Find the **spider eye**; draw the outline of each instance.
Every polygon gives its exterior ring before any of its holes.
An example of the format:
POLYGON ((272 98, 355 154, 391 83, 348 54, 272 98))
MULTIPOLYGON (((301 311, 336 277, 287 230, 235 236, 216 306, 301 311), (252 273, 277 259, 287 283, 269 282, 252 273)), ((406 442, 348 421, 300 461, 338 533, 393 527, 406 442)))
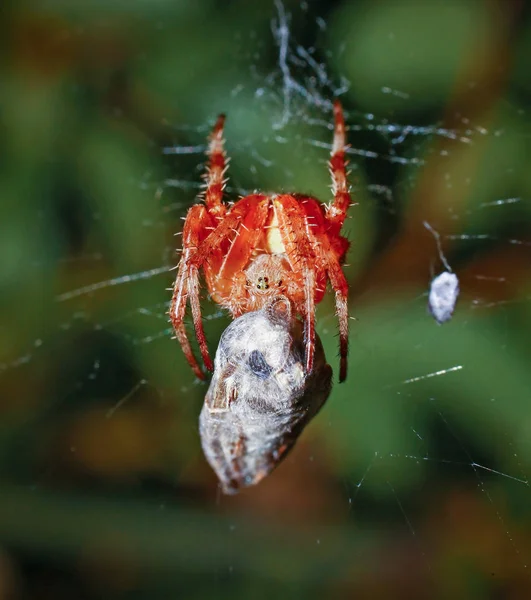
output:
POLYGON ((269 289, 269 281, 268 277, 259 277, 256 285, 257 289, 261 290, 265 290, 269 289))
POLYGON ((250 367, 253 373, 261 379, 267 379, 271 374, 273 369, 266 361, 262 353, 257 350, 253 350, 250 355, 248 361, 250 367))
POLYGON ((278 287, 279 285, 279 288, 282 284, 283 283, 282 280, 279 280, 277 284, 278 287))

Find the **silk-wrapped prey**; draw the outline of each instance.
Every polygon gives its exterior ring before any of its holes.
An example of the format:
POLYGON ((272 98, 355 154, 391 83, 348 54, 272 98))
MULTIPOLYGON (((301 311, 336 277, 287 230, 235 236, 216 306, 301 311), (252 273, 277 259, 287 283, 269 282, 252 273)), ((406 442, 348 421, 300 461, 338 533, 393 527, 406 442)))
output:
POLYGON ((247 313, 232 322, 221 337, 215 359, 213 376, 200 417, 200 435, 205 456, 220 480, 223 493, 235 494, 243 487, 256 484, 271 472, 285 457, 305 427, 323 405, 330 393, 332 368, 327 364, 320 338, 316 336, 314 363, 310 374, 305 371, 305 339, 303 324, 294 317, 289 300, 283 296, 277 296, 262 310, 247 313))

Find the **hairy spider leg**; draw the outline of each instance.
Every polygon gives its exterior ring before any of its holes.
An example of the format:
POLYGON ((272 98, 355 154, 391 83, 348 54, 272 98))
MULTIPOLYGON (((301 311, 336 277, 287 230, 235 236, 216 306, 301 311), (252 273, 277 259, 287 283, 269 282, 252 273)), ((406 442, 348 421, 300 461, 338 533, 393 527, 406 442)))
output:
POLYGON ((223 177, 227 167, 224 147, 223 130, 226 115, 221 114, 218 117, 209 139, 208 149, 206 153, 209 159, 205 179, 205 206, 199 205, 193 206, 188 213, 183 230, 183 254, 174 286, 174 290, 170 310, 170 317, 180 343, 187 359, 198 378, 205 379, 203 374, 192 351, 186 332, 184 322, 187 300, 189 296, 194 326, 204 364, 209 370, 213 370, 213 365, 209 355, 201 317, 199 297, 198 265, 191 258, 197 253, 200 243, 200 238, 206 236, 201 234, 212 228, 214 224, 211 219, 206 213, 218 220, 225 216, 227 206, 222 201, 225 184, 223 177))
POLYGON ((304 270, 305 302, 306 326, 306 334, 307 338, 306 343, 306 372, 310 373, 313 367, 315 347, 315 272, 311 267, 304 270))
POLYGON ((206 153, 209 159, 208 163, 207 170, 204 176, 205 182, 205 194, 204 199, 206 207, 210 214, 219 219, 225 215, 227 207, 223 202, 223 194, 226 182, 223 178, 227 168, 226 154, 224 148, 224 144, 223 131, 225 119, 225 115, 221 114, 218 117, 209 139, 208 149, 206 153))
POLYGON ((326 209, 326 217, 330 225, 330 233, 338 236, 345 219, 351 200, 347 178, 345 155, 346 143, 346 131, 344 117, 342 107, 339 100, 335 100, 333 107, 335 121, 333 143, 329 167, 332 180, 332 192, 334 196, 334 200, 326 209))
POLYGON ((218 222, 214 229, 207 235, 200 245, 192 259, 195 265, 199 267, 210 260, 211 255, 220 248, 223 242, 231 239, 231 235, 234 235, 246 215, 252 211, 256 204, 257 195, 252 195, 243 198, 230 208, 223 220, 218 222))
POLYGON ((204 376, 194 355, 185 328, 184 319, 188 297, 190 298, 194 327, 203 360, 207 369, 212 370, 213 365, 209 355, 201 318, 199 298, 198 267, 194 258, 198 253, 201 240, 201 235, 213 222, 204 205, 193 205, 188 212, 183 231, 183 251, 175 283, 169 314, 177 337, 183 349, 184 354, 197 377, 204 380, 204 376))
MULTIPOLYGON (((336 99, 333 106, 335 122, 333 144, 329 166, 332 179, 332 191, 334 195, 334 201, 326 210, 326 218, 330 225, 328 232, 331 237, 326 236, 326 241, 338 237, 345 220, 351 201, 347 176, 345 156, 346 144, 346 130, 343 112, 340 101, 336 99)), ((322 257, 325 262, 327 272, 336 295, 336 308, 339 321, 340 335, 340 370, 339 381, 345 381, 347 370, 348 336, 348 285, 338 260, 337 254, 329 250, 323 252, 322 257)), ((348 246, 345 247, 345 253, 348 246)))
POLYGON ((339 323, 340 351, 340 364, 339 381, 342 382, 346 379, 347 373, 348 340, 349 330, 348 303, 348 283, 343 272, 339 261, 333 251, 324 248, 329 243, 327 238, 321 238, 321 242, 323 246, 321 260, 324 265, 329 278, 331 286, 335 293, 335 298, 336 310, 339 323))
MULTIPOLYGON (((308 235, 315 253, 317 268, 314 272, 319 276, 319 270, 326 274, 335 293, 336 310, 339 322, 340 346, 340 365, 339 382, 345 381, 347 372, 348 338, 349 327, 348 310, 348 284, 341 267, 341 261, 349 246, 348 240, 340 235, 333 236, 329 232, 330 227, 322 211, 322 204, 314 198, 298 196, 299 205, 304 212, 306 221, 308 225, 308 235)), ((316 290, 316 303, 321 300, 325 290, 316 290)), ((320 283, 318 278, 316 285, 320 283)))
POLYGON ((293 195, 283 194, 275 197, 273 201, 277 214, 281 238, 285 248, 287 257, 293 271, 302 273, 304 285, 304 306, 298 308, 305 318, 306 355, 306 370, 309 374, 313 367, 315 340, 315 267, 316 258, 309 240, 310 225, 307 220, 306 215, 301 205, 293 195))
POLYGON ((222 242, 230 238, 238 229, 242 219, 249 212, 249 204, 256 200, 254 195, 243 199, 230 210, 222 221, 215 227, 211 216, 204 205, 194 205, 188 212, 183 230, 183 251, 175 283, 170 310, 170 317, 178 338, 187 359, 197 377, 205 379, 191 348, 184 324, 184 319, 188 297, 191 305, 194 326, 204 364, 208 370, 213 371, 213 364, 209 354, 202 323, 199 299, 199 290, 198 271, 201 267, 212 270, 209 266, 209 260, 215 265, 219 262, 211 259, 219 255, 219 248, 222 242), (210 231, 209 235, 204 235, 206 231, 210 231))

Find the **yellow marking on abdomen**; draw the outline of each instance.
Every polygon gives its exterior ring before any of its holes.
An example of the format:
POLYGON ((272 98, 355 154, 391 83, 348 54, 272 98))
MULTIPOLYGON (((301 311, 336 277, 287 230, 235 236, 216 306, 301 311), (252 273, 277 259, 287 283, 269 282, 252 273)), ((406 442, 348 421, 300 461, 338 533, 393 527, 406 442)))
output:
POLYGON ((267 232, 266 237, 266 248, 269 253, 274 254, 285 254, 286 250, 281 237, 276 209, 273 203, 273 215, 271 220, 268 224, 267 232))

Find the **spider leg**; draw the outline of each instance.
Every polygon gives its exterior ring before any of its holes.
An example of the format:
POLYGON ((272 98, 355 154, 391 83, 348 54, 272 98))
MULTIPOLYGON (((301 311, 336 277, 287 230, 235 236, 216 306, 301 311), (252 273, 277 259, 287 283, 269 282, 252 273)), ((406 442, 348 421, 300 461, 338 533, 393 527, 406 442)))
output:
POLYGON ((188 296, 190 300, 194 326, 202 357, 207 369, 212 370, 213 366, 209 354, 201 318, 199 299, 198 265, 195 259, 199 251, 200 233, 206 224, 207 212, 205 207, 201 205, 194 205, 188 213, 183 230, 183 252, 175 282, 169 314, 177 337, 189 364, 198 378, 204 379, 204 375, 194 355, 185 329, 184 320, 188 296))
POLYGON ((310 373, 313 367, 315 347, 315 274, 313 270, 307 267, 304 272, 305 309, 305 322, 306 344, 306 372, 310 373))
POLYGON ((191 267, 189 281, 189 292, 190 304, 192 312, 192 317, 197 340, 199 345, 201 356, 206 367, 209 371, 213 371, 214 367, 210 357, 202 322, 201 311, 199 297, 199 288, 198 269, 195 267, 191 267))
POLYGON ((209 139, 207 154, 209 159, 206 173, 204 177, 206 181, 205 186, 205 204, 210 214, 219 219, 225 215, 227 206, 222 202, 225 181, 223 178, 227 168, 226 154, 224 148, 223 130, 225 119, 225 115, 221 114, 218 117, 209 139))
POLYGON ((305 354, 306 372, 310 373, 313 367, 315 344, 315 268, 316 258, 308 236, 308 225, 305 214, 296 198, 290 195, 279 195, 273 200, 278 220, 279 228, 287 257, 292 269, 296 273, 301 273, 304 287, 304 303, 303 314, 305 321, 305 339, 306 343, 305 354))
MULTIPOLYGON (((309 197, 300 196, 297 199, 305 220, 306 226, 305 234, 306 238, 305 244, 309 245, 315 255, 313 274, 316 279, 313 283, 314 287, 324 284, 319 282, 324 274, 327 276, 335 293, 336 310, 339 321, 340 345, 340 367, 339 380, 344 382, 347 372, 348 335, 349 328, 348 309, 348 284, 341 266, 341 261, 348 247, 348 241, 340 236, 331 236, 328 223, 322 220, 322 215, 318 201, 309 197)), ((319 301, 325 291, 321 290, 316 295, 316 300, 319 301)))
MULTIPOLYGON (((266 197, 253 195, 242 200, 233 207, 225 217, 207 236, 203 235, 207 228, 212 229, 212 220, 204 205, 195 205, 189 210, 183 230, 183 251, 175 283, 169 314, 178 339, 190 365, 199 378, 205 378, 194 355, 184 325, 186 306, 189 298, 194 326, 204 364, 208 370, 213 370, 213 365, 209 354, 201 318, 198 270, 202 267, 207 271, 212 271, 208 260, 217 253, 221 243, 230 238, 235 230, 238 238, 239 227, 247 214, 257 214, 250 208, 255 208, 257 201, 262 200, 266 197)), ((258 219, 258 226, 255 236, 258 236, 258 229, 265 217, 258 219)), ((233 293, 232 287, 228 285, 228 294, 233 293)), ((248 248, 247 255, 251 252, 253 248, 248 248)))
POLYGON ((329 262, 327 270, 331 285, 335 292, 335 298, 336 310, 339 323, 340 351, 340 364, 339 381, 342 382, 346 379, 347 373, 348 340, 349 332, 348 301, 348 284, 344 274, 338 261, 334 257, 329 262))
POLYGON ((320 265, 327 274, 330 281, 331 286, 335 293, 335 299, 336 311, 339 323, 340 351, 340 364, 339 381, 342 382, 346 379, 347 373, 348 340, 349 332, 348 301, 348 283, 342 269, 338 256, 332 247, 326 234, 318 234, 316 237, 316 243, 318 250, 318 258, 320 265))
POLYGON ((222 242, 230 237, 239 227, 247 214, 255 211, 258 203, 266 197, 259 195, 251 195, 242 199, 233 206, 222 220, 212 232, 202 241, 198 250, 193 259, 193 263, 199 266, 208 260, 210 254, 219 247, 222 242))
POLYGON ((342 107, 340 101, 335 100, 333 110, 335 119, 334 136, 330 162, 329 167, 332 180, 332 191, 334 195, 334 201, 326 209, 326 218, 330 226, 330 232, 338 235, 345 220, 347 211, 351 201, 347 179, 346 163, 345 159, 346 137, 346 130, 342 107))

